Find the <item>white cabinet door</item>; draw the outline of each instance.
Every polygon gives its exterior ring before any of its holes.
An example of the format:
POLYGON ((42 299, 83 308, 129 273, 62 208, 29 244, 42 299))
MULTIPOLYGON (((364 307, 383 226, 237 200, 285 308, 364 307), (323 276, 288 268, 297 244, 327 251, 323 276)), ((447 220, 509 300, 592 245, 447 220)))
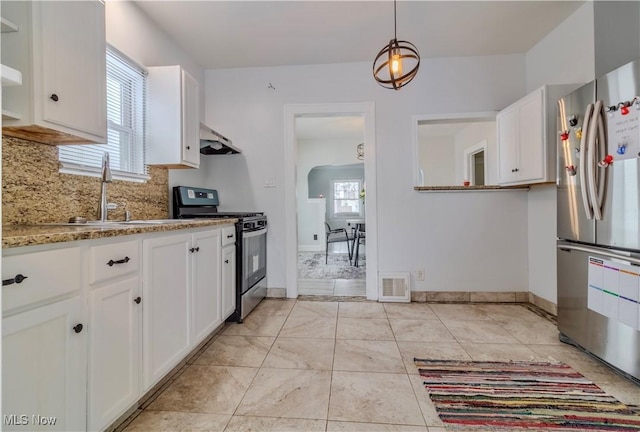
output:
POLYGON ((198 167, 200 162, 199 131, 199 97, 198 82, 184 70, 181 71, 182 94, 182 156, 183 162, 192 166, 198 167))
POLYGON ((104 2, 94 0, 90 1, 64 1, 4 2, 2 13, 19 25, 19 31, 2 38, 2 60, 23 73, 23 85, 3 90, 3 108, 16 114, 16 118, 3 120, 3 134, 15 136, 49 144, 106 142, 106 65, 105 10, 104 2))
POLYGON ((106 138, 106 69, 105 18, 104 3, 97 1, 67 2, 45 2, 33 2, 42 10, 42 16, 40 40, 36 42, 36 48, 41 42, 42 50, 42 88, 39 96, 42 100, 42 120, 71 128, 93 136, 97 139, 106 138))
POLYGON ((519 136, 518 157, 518 181, 527 182, 532 182, 544 180, 545 174, 545 147, 546 143, 544 131, 543 116, 544 111, 543 102, 543 89, 541 88, 522 99, 519 104, 518 109, 519 136))
POLYGON ((82 323, 82 303, 79 295, 69 299, 23 312, 3 319, 2 362, 2 411, 5 431, 15 430, 78 431, 86 429, 86 336, 87 332, 82 323))
POLYGON ((192 281, 193 289, 193 298, 192 302, 194 326, 194 344, 198 343, 211 333, 216 327, 222 323, 221 312, 222 314, 220 285, 221 231, 217 229, 209 231, 194 233, 192 247, 193 277, 192 281))
POLYGON ((518 111, 516 107, 512 107, 500 112, 497 117, 497 136, 499 164, 499 183, 510 183, 517 180, 517 152, 519 136, 518 127, 518 111))
POLYGON ((227 318, 235 311, 236 305, 236 249, 234 244, 223 247, 222 254, 222 284, 221 288, 222 294, 222 306, 223 310, 222 315, 223 320, 227 318))
POLYGON ((144 302, 143 325, 143 391, 147 390, 160 379, 189 352, 191 345, 190 335, 191 327, 190 307, 191 296, 190 292, 191 274, 190 270, 191 260, 189 249, 191 244, 191 234, 181 234, 143 240, 143 295, 144 302))
POLYGON ((141 331, 142 305, 139 293, 139 278, 136 273, 134 276, 90 291, 89 300, 91 325, 90 330, 89 380, 89 423, 89 430, 102 430, 128 409, 140 397, 139 387, 141 352, 141 331))
POLYGON ((198 168, 200 159, 199 146, 199 83, 178 65, 173 66, 148 67, 148 108, 149 130, 148 164, 164 166, 170 168, 198 168))

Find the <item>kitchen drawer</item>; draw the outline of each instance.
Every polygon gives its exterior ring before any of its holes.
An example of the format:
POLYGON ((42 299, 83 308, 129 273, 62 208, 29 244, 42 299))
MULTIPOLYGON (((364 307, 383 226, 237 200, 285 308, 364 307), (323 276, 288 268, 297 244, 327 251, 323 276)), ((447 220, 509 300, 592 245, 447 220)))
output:
POLYGON ((235 243, 236 237, 236 235, 235 226, 231 226, 223 228, 222 229, 222 246, 224 246, 235 243))
POLYGON ((140 271, 140 260, 139 241, 135 240, 91 247, 90 252, 90 261, 89 284, 95 284, 116 277, 140 271))
POLYGON ((3 301, 2 310, 6 311, 42 301, 76 291, 81 288, 83 259, 80 248, 75 247, 8 256, 4 256, 2 260, 2 275, 3 283, 17 280, 16 276, 21 275, 26 279, 17 278, 20 282, 14 282, 3 286, 2 291, 3 301))

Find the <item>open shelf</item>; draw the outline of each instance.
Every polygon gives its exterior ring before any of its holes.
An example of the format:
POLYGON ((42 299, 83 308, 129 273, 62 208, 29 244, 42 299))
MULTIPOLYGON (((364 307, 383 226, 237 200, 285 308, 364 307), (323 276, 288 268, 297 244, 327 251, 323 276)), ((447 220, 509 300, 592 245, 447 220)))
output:
POLYGON ((22 84, 22 76, 21 72, 17 70, 4 65, 0 65, 1 67, 0 73, 2 86, 18 86, 22 84))
POLYGON ((16 32, 19 30, 19 26, 15 24, 7 19, 3 17, 0 17, 0 32, 3 33, 16 32))

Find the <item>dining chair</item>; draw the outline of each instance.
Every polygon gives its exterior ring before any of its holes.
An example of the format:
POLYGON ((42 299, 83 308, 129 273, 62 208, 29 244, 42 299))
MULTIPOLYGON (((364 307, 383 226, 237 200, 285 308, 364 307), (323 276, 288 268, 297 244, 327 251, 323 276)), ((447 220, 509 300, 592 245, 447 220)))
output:
POLYGON ((345 228, 331 229, 330 225, 324 221, 326 234, 325 253, 325 264, 329 263, 328 262, 328 254, 329 244, 331 243, 346 242, 348 251, 349 260, 349 264, 351 265, 352 255, 352 248, 349 246, 353 238, 349 234, 345 228))
POLYGON ((355 267, 359 267, 359 254, 360 244, 366 244, 366 234, 365 225, 364 223, 358 224, 354 239, 354 245, 352 246, 353 254, 353 260, 355 267))

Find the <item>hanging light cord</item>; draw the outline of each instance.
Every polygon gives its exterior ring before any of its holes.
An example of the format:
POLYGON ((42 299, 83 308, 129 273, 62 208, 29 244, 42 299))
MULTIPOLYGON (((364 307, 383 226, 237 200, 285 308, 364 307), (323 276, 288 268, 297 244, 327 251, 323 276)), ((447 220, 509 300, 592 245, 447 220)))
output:
POLYGON ((397 21, 396 0, 394 0, 394 39, 398 40, 397 39, 397 21))

